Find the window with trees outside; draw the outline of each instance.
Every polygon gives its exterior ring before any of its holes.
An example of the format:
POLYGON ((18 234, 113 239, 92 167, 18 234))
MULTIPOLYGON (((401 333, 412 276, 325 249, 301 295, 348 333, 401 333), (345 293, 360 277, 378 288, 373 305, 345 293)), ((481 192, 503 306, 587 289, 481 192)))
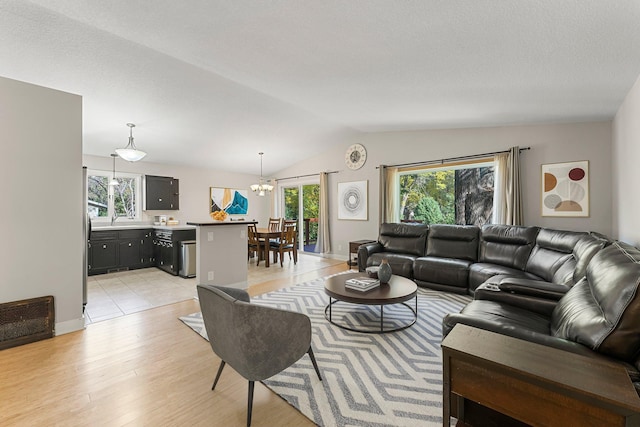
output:
POLYGON ((111 221, 113 217, 122 218, 126 218, 132 220, 139 220, 141 217, 141 176, 136 174, 120 173, 116 175, 116 179, 117 185, 109 185, 112 178, 112 172, 102 171, 88 170, 87 177, 87 211, 90 217, 94 221, 111 221))
POLYGON ((492 222, 494 190, 494 160, 483 160, 479 162, 470 162, 462 164, 447 164, 435 166, 400 170, 399 175, 400 218, 405 221, 420 221, 426 224, 439 224, 480 225, 492 222))

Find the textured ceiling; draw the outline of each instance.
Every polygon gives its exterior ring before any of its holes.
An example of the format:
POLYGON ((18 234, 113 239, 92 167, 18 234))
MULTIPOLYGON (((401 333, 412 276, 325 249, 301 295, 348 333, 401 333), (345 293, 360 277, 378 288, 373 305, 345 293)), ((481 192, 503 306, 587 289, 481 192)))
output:
POLYGON ((640 1, 564 0, 472 0, 450 1, 418 0, 284 0, 280 1, 206 0, 188 1, 60 0, 0 1, 0 75, 82 95, 84 102, 84 153, 105 156, 127 143, 127 122, 137 123, 134 134, 138 147, 149 152, 148 161, 183 164, 255 174, 260 162, 257 152, 264 151, 265 176, 327 149, 330 144, 346 145, 344 137, 357 132, 429 129, 611 119, 640 73, 640 1))

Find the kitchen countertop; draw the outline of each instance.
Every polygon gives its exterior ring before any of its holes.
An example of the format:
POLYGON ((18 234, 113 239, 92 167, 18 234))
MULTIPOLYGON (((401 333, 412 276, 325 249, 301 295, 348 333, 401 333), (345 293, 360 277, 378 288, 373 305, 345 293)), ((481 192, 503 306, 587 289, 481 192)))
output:
POLYGON ((257 224, 257 221, 211 221, 209 222, 187 222, 188 225, 195 226, 217 226, 234 225, 238 225, 257 224))
POLYGON ((191 225, 180 225, 162 226, 158 226, 150 224, 117 224, 112 226, 110 225, 92 225, 92 231, 115 231, 119 230, 140 229, 168 230, 191 230, 196 228, 191 225))

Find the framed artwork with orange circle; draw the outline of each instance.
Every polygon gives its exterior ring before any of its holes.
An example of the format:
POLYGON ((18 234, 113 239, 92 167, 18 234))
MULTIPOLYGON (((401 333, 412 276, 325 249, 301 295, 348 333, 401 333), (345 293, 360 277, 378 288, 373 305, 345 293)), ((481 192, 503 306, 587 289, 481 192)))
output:
POLYGON ((542 164, 542 216, 567 217, 589 217, 589 160, 571 162, 547 164, 542 164))

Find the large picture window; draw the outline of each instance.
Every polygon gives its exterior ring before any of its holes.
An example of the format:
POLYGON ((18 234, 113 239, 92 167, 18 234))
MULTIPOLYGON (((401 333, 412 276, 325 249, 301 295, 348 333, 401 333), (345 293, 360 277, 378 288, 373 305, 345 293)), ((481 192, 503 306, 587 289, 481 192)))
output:
POLYGON ((448 164, 426 167, 399 170, 399 193, 400 219, 406 221, 420 221, 427 224, 439 224, 480 225, 492 222, 494 190, 494 160, 483 160, 459 164, 448 164))
POLYGON ((141 216, 141 176, 136 174, 118 173, 115 179, 118 185, 110 185, 112 178, 112 172, 103 171, 89 170, 87 176, 87 211, 91 219, 96 222, 105 221, 110 221, 114 218, 126 218, 130 220, 140 220, 141 216))

